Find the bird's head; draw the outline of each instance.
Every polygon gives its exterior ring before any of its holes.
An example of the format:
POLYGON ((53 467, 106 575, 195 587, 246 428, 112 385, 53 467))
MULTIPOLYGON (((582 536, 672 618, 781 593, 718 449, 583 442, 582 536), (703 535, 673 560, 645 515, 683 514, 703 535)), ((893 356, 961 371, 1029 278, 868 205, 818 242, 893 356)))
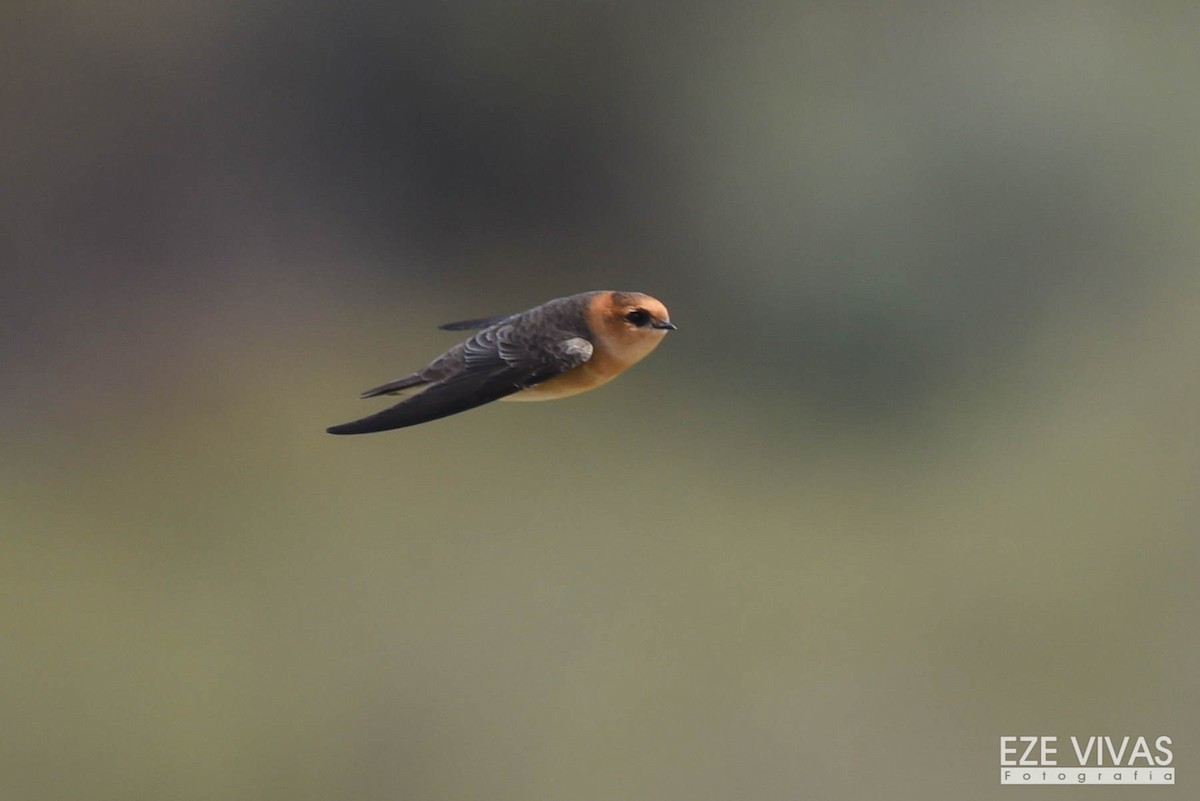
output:
POLYGON ((662 302, 644 293, 611 291, 598 293, 592 300, 588 315, 590 325, 597 336, 604 340, 615 356, 631 363, 640 360, 657 346, 668 331, 676 330, 676 326, 671 323, 668 310, 662 302))

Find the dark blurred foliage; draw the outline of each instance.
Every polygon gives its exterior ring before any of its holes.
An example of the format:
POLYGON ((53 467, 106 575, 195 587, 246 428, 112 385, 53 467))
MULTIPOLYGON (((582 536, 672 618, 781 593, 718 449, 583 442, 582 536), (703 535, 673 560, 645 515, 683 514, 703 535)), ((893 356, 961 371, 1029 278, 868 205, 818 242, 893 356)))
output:
POLYGON ((1162 261, 1162 242, 1145 231, 1150 172, 1164 172, 1183 144, 1172 129, 1141 123, 1173 98, 1144 92, 1160 77, 1128 70, 1114 44, 1137 51, 1146 34, 1117 8, 1093 9, 1048 31, 1023 15, 924 9, 844 16, 825 6, 596 3, 280 4, 126 6, 123 12, 41 5, 11 13, 6 29, 7 235, 17 288, 35 296, 9 315, 18 338, 28 338, 60 309, 71 316, 138 298, 146 289, 219 291, 252 267, 235 263, 247 240, 279 265, 279 281, 303 269, 297 254, 320 254, 323 273, 356 271, 337 250, 353 242, 390 279, 503 292, 505 309, 624 276, 684 303, 701 331, 730 330, 706 342, 705 357, 740 370, 746 338, 771 337, 797 390, 834 409, 880 411, 926 397, 932 385, 1018 344, 1066 294, 1107 313, 1136 300, 1145 265, 1162 261))

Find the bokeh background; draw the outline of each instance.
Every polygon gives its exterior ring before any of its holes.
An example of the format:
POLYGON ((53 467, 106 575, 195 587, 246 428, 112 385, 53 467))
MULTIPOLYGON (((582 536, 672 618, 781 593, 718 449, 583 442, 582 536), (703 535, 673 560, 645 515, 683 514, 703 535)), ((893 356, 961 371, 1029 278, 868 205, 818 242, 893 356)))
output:
POLYGON ((1198 527, 1200 286, 1200 6, 1194 3, 937 4, 592 2, 7 2, 0 14, 0 351, 3 361, 0 482, 0 796, 6 799, 846 799, 1188 797, 1200 772, 1198 527), (408 371, 457 340, 434 326, 596 288, 639 289, 663 298, 680 328, 650 359, 604 390, 557 404, 501 404, 399 433, 336 439, 322 429, 377 409, 355 393, 408 371), (1000 788, 998 737, 1013 734, 1172 736, 1181 783, 1173 790, 1000 788))

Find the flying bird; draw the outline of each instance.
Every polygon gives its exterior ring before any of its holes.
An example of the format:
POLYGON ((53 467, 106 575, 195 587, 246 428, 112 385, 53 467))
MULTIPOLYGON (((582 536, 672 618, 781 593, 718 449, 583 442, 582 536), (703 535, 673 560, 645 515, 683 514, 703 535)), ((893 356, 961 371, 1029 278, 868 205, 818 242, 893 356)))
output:
POLYGON ((362 399, 386 395, 402 397, 398 404, 362 419, 327 428, 330 434, 362 434, 402 428, 453 415, 496 400, 550 400, 579 394, 608 382, 656 349, 668 331, 676 330, 663 303, 650 296, 639 292, 593 291, 556 299, 521 313, 442 324, 444 330, 477 330, 475 334, 416 372, 361 393, 362 399))

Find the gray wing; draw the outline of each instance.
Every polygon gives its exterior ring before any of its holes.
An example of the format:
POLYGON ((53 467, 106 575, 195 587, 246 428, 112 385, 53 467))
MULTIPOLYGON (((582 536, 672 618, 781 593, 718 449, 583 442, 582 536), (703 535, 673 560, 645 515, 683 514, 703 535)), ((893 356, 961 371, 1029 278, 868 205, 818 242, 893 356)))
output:
POLYGON ((370 391, 364 397, 398 390, 415 393, 390 408, 360 420, 326 429, 333 434, 369 433, 405 427, 455 414, 504 397, 547 380, 587 361, 592 355, 593 347, 586 339, 564 332, 545 332, 510 324, 500 324, 482 330, 435 361, 422 371, 370 391))

